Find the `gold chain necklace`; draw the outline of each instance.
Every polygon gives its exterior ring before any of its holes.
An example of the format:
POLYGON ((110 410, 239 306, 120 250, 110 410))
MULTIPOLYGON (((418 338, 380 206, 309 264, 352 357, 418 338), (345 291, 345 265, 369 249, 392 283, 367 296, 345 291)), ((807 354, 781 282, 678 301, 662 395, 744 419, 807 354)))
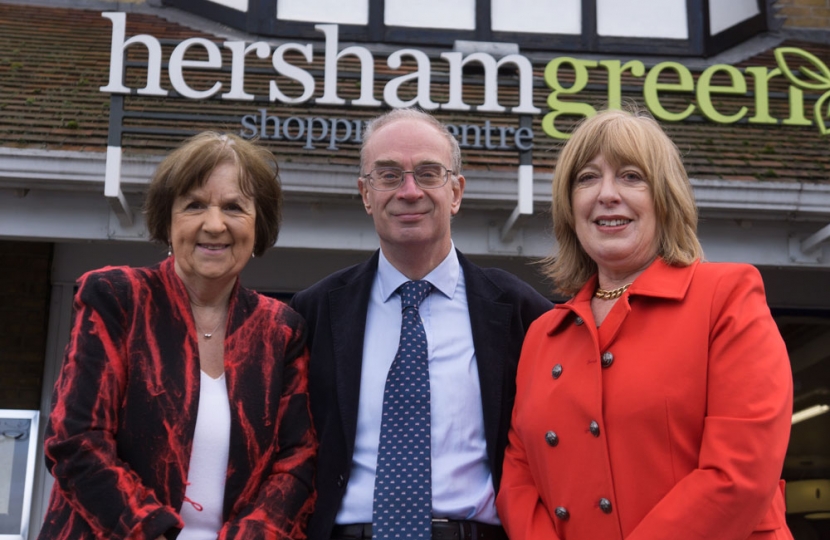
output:
POLYGON ((610 300, 619 298, 630 286, 633 283, 629 283, 618 288, 611 290, 605 290, 598 287, 593 295, 596 297, 603 300, 610 300))

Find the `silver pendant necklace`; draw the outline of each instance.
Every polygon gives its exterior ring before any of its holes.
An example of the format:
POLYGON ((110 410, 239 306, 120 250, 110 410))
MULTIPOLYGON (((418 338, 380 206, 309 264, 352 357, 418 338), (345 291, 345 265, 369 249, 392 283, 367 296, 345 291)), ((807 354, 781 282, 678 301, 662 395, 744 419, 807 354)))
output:
MULTIPOLYGON (((222 316, 215 327, 214 328, 211 332, 204 332, 200 329, 199 329, 197 325, 197 331, 202 334, 204 338, 208 340, 212 338, 213 335, 218 329, 222 323, 224 319, 224 316, 222 316)), ((194 324, 195 322, 195 317, 194 319, 194 324)))

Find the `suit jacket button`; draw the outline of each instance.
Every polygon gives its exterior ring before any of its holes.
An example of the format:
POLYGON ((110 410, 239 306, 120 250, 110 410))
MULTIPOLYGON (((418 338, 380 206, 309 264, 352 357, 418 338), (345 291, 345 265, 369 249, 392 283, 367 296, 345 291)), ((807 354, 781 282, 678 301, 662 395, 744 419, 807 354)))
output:
POLYGON ((559 440, 557 434, 553 431, 548 431, 545 435, 545 439, 548 445, 552 447, 554 447, 558 445, 559 440))
POLYGON ((614 360, 614 355, 610 352, 606 352, 602 354, 601 359, 601 364, 603 368, 607 368, 611 366, 613 364, 614 360))
POLYGON ((338 488, 342 488, 345 484, 345 479, 343 475, 341 474, 340 476, 339 474, 336 483, 336 484, 338 488))
POLYGON ((559 506, 555 508, 555 513, 556 517, 560 519, 565 521, 569 519, 569 514, 568 510, 564 507, 563 506, 559 506))
POLYGON ((607 499, 602 497, 599 501, 599 506, 603 513, 610 514, 612 511, 612 506, 611 502, 607 499))
POLYGON ((584 321, 582 317, 577 316, 574 321, 577 326, 580 326, 584 324, 584 321))
POLYGON ((592 420, 589 425, 589 429, 591 433, 594 437, 599 437, 600 433, 600 429, 599 424, 595 421, 592 420))
POLYGON ((561 376, 563 369, 561 364, 556 364, 552 369, 552 378, 557 379, 561 376))

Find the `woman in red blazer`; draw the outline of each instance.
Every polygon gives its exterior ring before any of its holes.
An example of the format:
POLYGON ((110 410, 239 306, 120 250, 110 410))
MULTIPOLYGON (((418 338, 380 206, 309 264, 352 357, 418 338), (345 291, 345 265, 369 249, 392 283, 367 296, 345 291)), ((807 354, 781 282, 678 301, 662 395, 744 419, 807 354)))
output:
POLYGON ((305 526, 314 503, 313 478, 316 441, 310 419, 307 388, 307 354, 303 319, 286 305, 240 286, 238 276, 250 259, 275 243, 279 229, 281 193, 275 160, 269 151, 237 137, 207 132, 192 138, 162 161, 150 186, 147 201, 147 226, 154 239, 169 244, 168 259, 149 268, 109 267, 87 273, 79 280, 71 336, 55 391, 45 439, 46 463, 56 479, 40 540, 130 539, 135 540, 268 540, 305 538, 305 526))
POLYGON ((780 476, 787 447, 792 408, 791 371, 785 347, 766 303, 761 276, 752 265, 704 263, 696 232, 697 214, 692 190, 676 147, 652 118, 637 113, 605 110, 581 124, 561 153, 553 183, 553 223, 560 251, 547 261, 547 270, 561 292, 575 296, 536 320, 526 335, 517 376, 517 392, 497 507, 511 540, 700 540, 789 539, 780 476))

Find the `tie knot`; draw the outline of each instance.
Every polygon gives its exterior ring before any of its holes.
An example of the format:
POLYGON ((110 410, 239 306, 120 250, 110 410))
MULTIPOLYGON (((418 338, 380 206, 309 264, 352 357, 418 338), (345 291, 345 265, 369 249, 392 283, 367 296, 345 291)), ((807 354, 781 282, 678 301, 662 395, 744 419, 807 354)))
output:
POLYGON ((420 280, 416 281, 408 281, 400 286, 401 303, 402 311, 408 307, 414 307, 417 309, 422 301, 429 295, 433 287, 427 280, 420 280))

